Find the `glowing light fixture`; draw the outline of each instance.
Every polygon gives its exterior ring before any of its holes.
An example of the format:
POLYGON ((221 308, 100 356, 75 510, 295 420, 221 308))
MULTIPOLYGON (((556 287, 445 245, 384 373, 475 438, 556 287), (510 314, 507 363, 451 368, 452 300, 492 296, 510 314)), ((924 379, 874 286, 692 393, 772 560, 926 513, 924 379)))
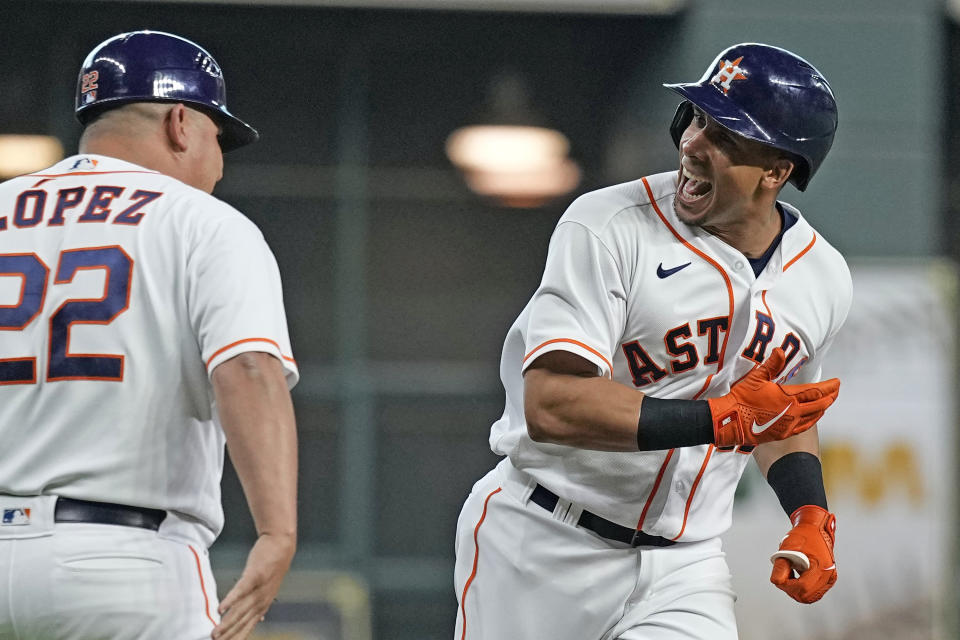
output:
POLYGON ((6 134, 0 136, 0 180, 24 174, 50 166, 63 158, 64 151, 61 142, 56 138, 51 136, 37 135, 24 135, 6 134))
POLYGON ((489 171, 470 172, 465 174, 465 179, 470 189, 476 193, 494 198, 503 205, 520 208, 529 208, 541 206, 557 196, 570 192, 579 183, 581 175, 580 170, 576 163, 569 159, 565 159, 560 164, 537 171, 521 172, 489 171))
POLYGON ((569 150, 569 143, 566 137, 557 131, 541 127, 506 125, 477 125, 462 128, 452 132, 447 141, 447 154, 453 163, 464 170, 518 172, 549 168, 565 158, 569 150))
POLYGON ((534 124, 537 119, 530 115, 523 85, 518 76, 508 74, 495 79, 492 87, 491 114, 479 119, 487 121, 457 129, 446 140, 446 153, 451 162, 462 171, 468 187, 476 193, 492 198, 502 204, 517 207, 536 207, 570 191, 579 183, 581 173, 576 163, 568 158, 570 147, 568 139, 561 132, 534 124))

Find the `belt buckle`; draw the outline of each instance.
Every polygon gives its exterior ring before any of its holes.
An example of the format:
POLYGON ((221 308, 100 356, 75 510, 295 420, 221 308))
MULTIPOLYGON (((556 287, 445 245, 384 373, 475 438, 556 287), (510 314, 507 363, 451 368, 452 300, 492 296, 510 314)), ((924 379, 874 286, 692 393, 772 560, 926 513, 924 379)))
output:
POLYGON ((636 529, 633 534, 633 536, 630 542, 630 546, 634 548, 640 545, 639 539, 643 532, 639 529, 636 529))

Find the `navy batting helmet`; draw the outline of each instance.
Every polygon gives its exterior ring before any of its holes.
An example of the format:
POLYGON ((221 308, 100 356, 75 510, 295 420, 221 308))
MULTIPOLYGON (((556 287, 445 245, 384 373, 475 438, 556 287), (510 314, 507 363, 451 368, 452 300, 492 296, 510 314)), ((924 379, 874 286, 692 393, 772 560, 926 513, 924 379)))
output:
POLYGON ((226 105, 225 83, 220 67, 211 55, 197 44, 176 35, 153 31, 137 31, 117 35, 99 44, 83 62, 78 81, 76 97, 76 116, 85 125, 96 115, 112 107, 132 102, 167 102, 182 103, 205 112, 221 127, 220 143, 222 150, 226 152, 256 141, 260 135, 255 129, 229 112, 226 105))
POLYGON ((807 61, 784 49, 758 43, 741 43, 728 48, 717 57, 698 82, 663 85, 686 98, 679 107, 670 128, 671 135, 678 148, 682 133, 691 122, 694 104, 722 126, 740 135, 790 153, 796 161, 790 180, 802 192, 831 148, 838 122, 837 105, 831 88, 820 72, 807 61))

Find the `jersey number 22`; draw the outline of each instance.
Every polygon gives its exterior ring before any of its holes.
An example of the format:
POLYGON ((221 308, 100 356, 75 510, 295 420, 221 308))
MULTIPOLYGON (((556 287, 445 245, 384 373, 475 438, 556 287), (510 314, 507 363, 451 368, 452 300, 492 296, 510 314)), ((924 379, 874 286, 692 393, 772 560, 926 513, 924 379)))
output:
MULTIPOLYGON (((69 354, 70 327, 74 324, 108 324, 128 308, 133 261, 119 245, 61 251, 53 285, 70 283, 80 270, 102 269, 106 272, 103 298, 95 299, 66 299, 49 318, 47 380, 105 380, 120 381, 123 377, 124 355, 69 354)), ((43 309, 47 288, 49 269, 35 253, 0 254, 0 276, 18 276, 22 278, 21 294, 17 305, 0 306, 0 330, 21 331, 34 321, 43 309)), ((31 384, 37 382, 36 357, 0 359, 0 384, 31 384)))

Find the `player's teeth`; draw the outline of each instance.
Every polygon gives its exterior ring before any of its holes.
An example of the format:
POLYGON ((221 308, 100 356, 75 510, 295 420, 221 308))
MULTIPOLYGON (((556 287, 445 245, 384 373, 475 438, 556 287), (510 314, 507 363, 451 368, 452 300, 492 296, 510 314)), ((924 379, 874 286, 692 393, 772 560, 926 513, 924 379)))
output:
POLYGON ((684 174, 686 178, 680 190, 685 200, 689 202, 698 200, 707 194, 712 191, 712 184, 708 181, 697 177, 685 170, 684 174))
POLYGON ((698 180, 698 181, 707 182, 706 178, 692 174, 686 167, 682 167, 682 172, 685 177, 689 179, 698 180))

